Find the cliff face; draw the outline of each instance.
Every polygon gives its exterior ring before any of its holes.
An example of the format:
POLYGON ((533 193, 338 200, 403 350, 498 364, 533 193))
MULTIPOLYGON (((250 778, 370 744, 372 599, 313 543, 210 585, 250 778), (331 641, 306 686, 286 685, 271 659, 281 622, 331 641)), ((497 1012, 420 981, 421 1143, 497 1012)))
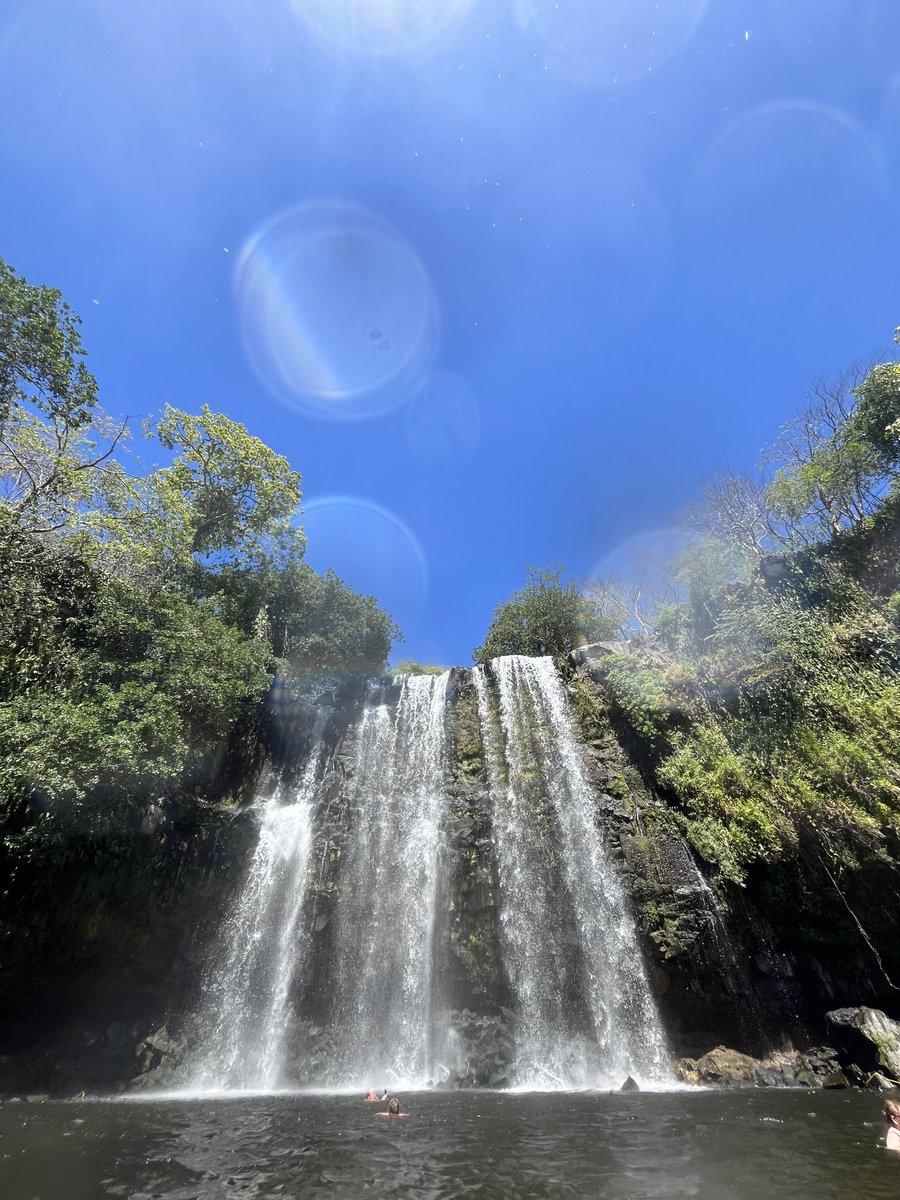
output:
MULTIPOLYGON (((289 700, 270 710, 252 754, 227 757, 220 791, 234 801, 161 800, 138 830, 127 831, 115 843, 71 845, 51 863, 20 863, 7 886, 3 913, 1 1091, 78 1090, 121 1084, 149 1065, 134 1054, 137 1043, 163 1025, 174 1039, 190 1035, 202 973, 254 842, 257 824, 245 804, 255 792, 296 777, 309 747, 308 711, 289 700)), ((582 735, 586 773, 595 797, 597 819, 628 889, 649 974, 674 1054, 696 1055, 723 1041, 755 1054, 788 1041, 811 1044, 825 1036, 824 1012, 852 1002, 896 1010, 887 976, 900 974, 882 890, 897 881, 827 878, 815 863, 798 860, 756 871, 745 887, 713 888, 680 833, 677 813, 653 790, 639 752, 609 704, 595 661, 570 663, 565 685, 582 735)), ((500 944, 498 871, 487 768, 471 671, 452 671, 447 709, 444 931, 433 953, 436 984, 452 1010, 454 1027, 468 1050, 469 1072, 459 1083, 503 1084, 511 997, 500 944)), ((363 681, 318 698, 326 707, 327 768, 317 795, 317 837, 303 922, 309 941, 296 998, 297 1019, 292 1041, 297 1079, 312 1081, 337 1033, 329 1028, 335 902, 355 817, 349 797, 363 681)))

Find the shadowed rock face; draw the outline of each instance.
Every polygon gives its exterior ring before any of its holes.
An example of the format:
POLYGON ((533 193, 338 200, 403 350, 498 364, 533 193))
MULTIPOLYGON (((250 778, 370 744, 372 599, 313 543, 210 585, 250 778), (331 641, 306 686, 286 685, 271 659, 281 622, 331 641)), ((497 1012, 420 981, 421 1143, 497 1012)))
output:
POLYGON ((852 1008, 843 1008, 828 1012, 826 1018, 832 1032, 832 1038, 845 1055, 857 1064, 864 1071, 886 1073, 892 1080, 900 1080, 900 1023, 889 1018, 879 1010, 863 1006, 852 1008))
MULTIPOLYGON (((232 752, 215 798, 205 802, 173 797, 161 801, 151 825, 108 846, 72 846, 67 861, 24 872, 12 883, 3 917, 9 952, 0 967, 5 1010, 0 1041, 0 1090, 88 1090, 179 1069, 197 1033, 193 1018, 211 948, 242 881, 258 829, 245 804, 254 793, 301 776, 309 738, 298 715, 282 707, 257 729, 252 756, 232 752)), ((744 889, 714 886, 681 837, 676 814, 653 787, 639 748, 608 706, 590 656, 583 656, 563 680, 581 735, 579 754, 594 816, 636 925, 637 944, 673 1053, 693 1056, 700 1079, 728 1075, 712 1048, 724 1042, 756 1056, 751 1082, 778 1086, 805 1071, 821 1080, 841 1069, 826 1050, 813 1062, 791 1064, 767 1053, 789 1039, 802 1048, 825 1038, 824 1012, 841 1004, 889 1005, 890 990, 841 901, 813 889, 797 864, 757 871, 744 889)), ((441 835, 440 929, 434 943, 432 989, 445 1008, 442 1019, 457 1052, 444 1080, 449 1085, 504 1086, 512 1081, 516 997, 502 937, 502 894, 489 767, 473 672, 455 668, 447 681, 445 742, 442 751, 444 814, 441 835)), ((328 707, 322 775, 316 798, 302 921, 306 940, 285 1034, 290 1075, 299 1083, 323 1082, 346 1037, 334 1018, 335 944, 342 913, 342 879, 360 813, 354 797, 357 730, 367 682, 355 681, 321 698, 328 707)), ((873 1051, 865 1063, 858 1046, 842 1049, 841 1059, 897 1076, 900 1060, 892 1020, 878 1015, 829 1022, 827 1039, 860 1038, 873 1051)), ((578 975, 574 944, 561 959, 578 975)), ((854 910, 870 916, 851 892, 854 910)), ((886 970, 899 968, 883 950, 886 970)))

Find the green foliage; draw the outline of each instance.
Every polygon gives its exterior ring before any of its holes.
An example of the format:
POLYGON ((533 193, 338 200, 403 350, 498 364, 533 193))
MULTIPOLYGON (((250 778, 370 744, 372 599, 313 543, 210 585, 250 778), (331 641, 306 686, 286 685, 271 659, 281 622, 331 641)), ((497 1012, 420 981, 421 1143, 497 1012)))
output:
POLYGON ((482 662, 504 655, 561 655, 580 645, 613 636, 614 627, 599 603, 583 594, 572 580, 564 580, 562 569, 528 568, 526 586, 497 607, 484 642, 473 651, 473 660, 482 662))
POLYGON ((301 561, 306 538, 293 524, 301 500, 300 478, 287 462, 239 424, 205 406, 197 416, 167 406, 159 423, 146 431, 170 455, 165 465, 140 474, 124 452, 124 427, 113 428, 97 407, 97 384, 84 365, 77 319, 56 291, 27 284, 0 260, 0 578, 0 832, 16 853, 77 834, 95 838, 138 827, 148 805, 167 794, 199 797, 213 785, 234 732, 266 692, 275 672, 300 674, 381 669, 401 632, 372 597, 358 596, 330 571, 322 577, 301 561))
POLYGON ((85 365, 79 330, 80 322, 55 289, 31 286, 0 258, 0 503, 14 512, 22 526, 44 534, 65 528, 79 510, 96 502, 105 482, 110 456, 126 433, 124 424, 116 428, 97 408, 97 383, 85 365))
POLYGON ((207 556, 226 554, 255 567, 271 561, 278 563, 293 562, 302 555, 305 537, 290 524, 300 502, 300 475, 291 470, 286 460, 247 432, 245 427, 203 405, 199 416, 193 416, 167 405, 154 434, 167 450, 178 451, 172 465, 156 472, 153 481, 164 511, 187 533, 191 553, 207 556))
POLYGON ((0 608, 3 648, 0 670, 0 807, 10 832, 25 830, 56 836, 73 831, 95 834, 129 826, 129 815, 167 788, 182 788, 202 779, 217 762, 232 726, 248 702, 261 697, 268 686, 269 647, 260 639, 249 639, 217 617, 210 603, 194 601, 173 589, 148 589, 100 578, 83 558, 55 556, 21 532, 6 518, 0 527, 0 563, 17 568, 9 574, 15 592, 0 608))
POLYGON ((407 675, 441 675, 448 669, 443 666, 432 664, 424 664, 412 659, 401 659, 391 668, 395 673, 407 675))
POLYGON ((0 429, 4 428, 17 409, 32 409, 52 421, 61 420, 73 429, 85 425, 96 402, 97 384, 82 360, 85 354, 79 335, 80 321, 56 289, 30 285, 0 257, 0 429))
POLYGON ((463 775, 468 778, 481 778, 484 773, 484 748, 476 694, 473 686, 461 690, 456 696, 451 708, 451 720, 455 745, 455 758, 463 775))
POLYGON ((608 685, 617 705, 627 718, 629 724, 645 741, 652 748, 657 748, 659 743, 667 738, 672 707, 677 700, 666 687, 659 671, 652 666, 646 664, 639 658, 626 655, 615 655, 605 663, 605 674, 608 685))
POLYGON ((869 372, 857 393, 857 404, 851 422, 854 431, 860 439, 869 445, 886 465, 895 468, 900 464, 900 362, 891 362, 877 365, 869 372))
POLYGON ((900 418, 900 376, 895 362, 869 370, 858 387, 819 390, 818 402, 785 427, 769 460, 779 464, 766 487, 733 473, 716 481, 701 512, 702 533, 676 567, 682 594, 651 617, 656 635, 632 638, 628 652, 605 659, 602 667, 611 706, 644 746, 646 759, 696 850, 726 879, 742 884, 755 863, 782 860, 830 863, 835 869, 895 861, 900 855, 900 612, 896 555, 900 526, 895 473, 900 464, 900 440, 892 424, 900 418))
POLYGON ((373 597, 356 594, 331 570, 320 576, 305 563, 292 563, 275 574, 266 609, 273 653, 295 670, 334 674, 349 670, 375 672, 383 667, 394 643, 402 640, 401 630, 373 597))

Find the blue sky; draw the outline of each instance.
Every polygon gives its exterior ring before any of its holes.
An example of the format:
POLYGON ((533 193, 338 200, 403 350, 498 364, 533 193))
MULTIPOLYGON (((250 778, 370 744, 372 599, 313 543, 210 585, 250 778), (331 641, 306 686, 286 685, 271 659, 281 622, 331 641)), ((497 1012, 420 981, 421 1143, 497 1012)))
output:
POLYGON ((721 464, 750 465, 816 377, 886 350, 900 317, 900 16, 898 0, 314 0, 9 0, 0 10, 0 253, 32 281, 58 285, 85 320, 84 336, 107 409, 141 418, 167 402, 193 410, 204 402, 242 421, 303 473, 310 561, 383 598, 408 634, 399 656, 465 664, 498 603, 520 584, 525 564, 560 563, 582 578, 675 538, 680 512, 721 464))

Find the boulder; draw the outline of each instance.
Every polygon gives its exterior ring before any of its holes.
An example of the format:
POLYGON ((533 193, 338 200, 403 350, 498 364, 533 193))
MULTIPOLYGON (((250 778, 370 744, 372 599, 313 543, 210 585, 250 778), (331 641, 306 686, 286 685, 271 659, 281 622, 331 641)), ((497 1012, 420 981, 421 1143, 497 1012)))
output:
POLYGON ((688 1084, 697 1086, 701 1084, 701 1079, 697 1060, 688 1057, 684 1057, 675 1061, 673 1065, 674 1072, 679 1081, 688 1084))
POLYGON ((848 1088, 850 1084, 847 1077, 841 1069, 837 1068, 822 1077, 821 1082, 822 1087, 826 1089, 841 1089, 848 1088))
POLYGON ((165 1026, 163 1026, 142 1040, 138 1045, 135 1052, 138 1064, 138 1076, 143 1076, 163 1066, 175 1067, 183 1063, 185 1047, 183 1042, 173 1037, 165 1026))
POLYGON ((734 1085, 752 1085, 755 1081, 756 1073, 762 1065, 761 1061, 750 1056, 723 1046, 718 1046, 697 1060, 697 1067, 701 1083, 708 1083, 734 1085))
POLYGON ((875 1072, 869 1079, 866 1085, 868 1089, 880 1091, 893 1091, 896 1086, 895 1081, 887 1078, 879 1072, 875 1072))
POLYGON ((621 1086, 620 1091, 625 1092, 636 1092, 640 1091, 640 1087, 636 1080, 631 1076, 629 1075, 621 1086))
POLYGON ((826 1013, 826 1019, 835 1031, 845 1058, 869 1072, 879 1069, 894 1079, 900 1079, 900 1023, 889 1018, 880 1010, 862 1006, 839 1009, 826 1013))

